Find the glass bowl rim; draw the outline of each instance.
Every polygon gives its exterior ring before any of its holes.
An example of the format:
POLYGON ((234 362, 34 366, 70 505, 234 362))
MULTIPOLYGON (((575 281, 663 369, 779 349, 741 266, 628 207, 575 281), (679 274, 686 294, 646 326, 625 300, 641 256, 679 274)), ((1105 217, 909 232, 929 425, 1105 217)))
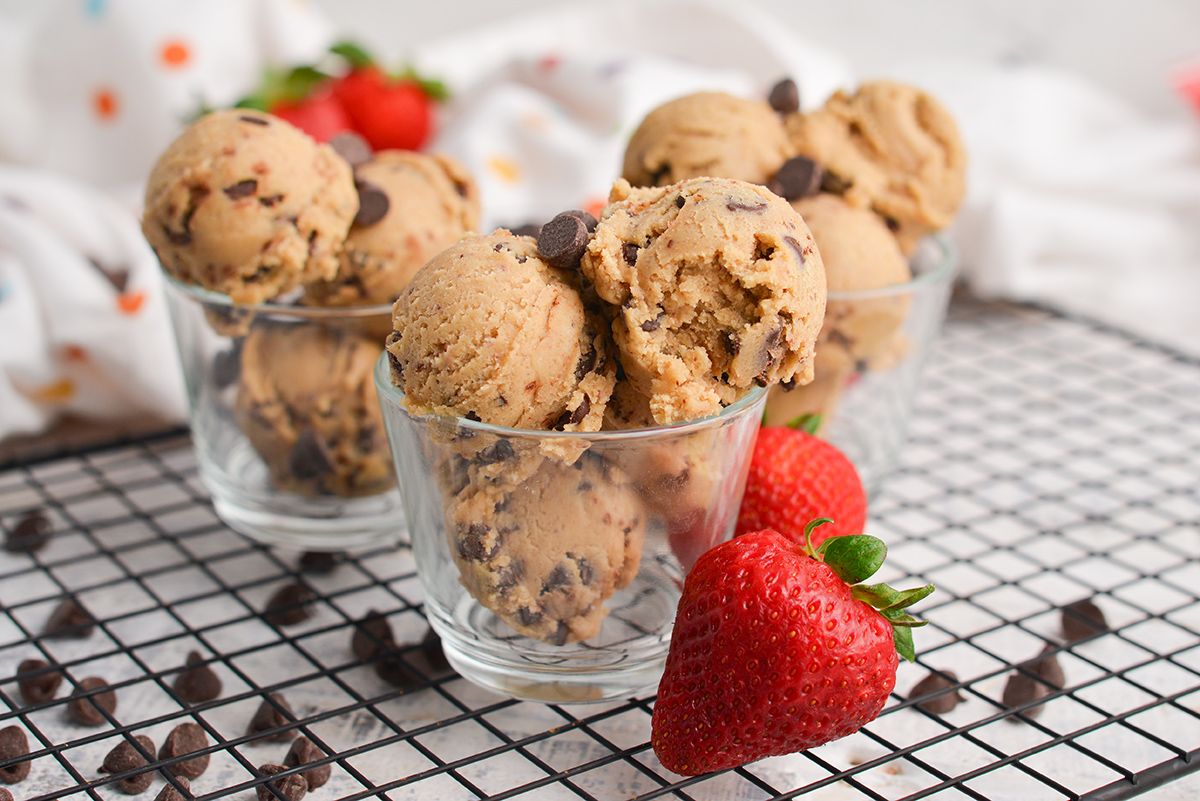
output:
POLYGON ((718 414, 672 424, 623 430, 581 431, 551 431, 503 427, 466 418, 435 414, 413 415, 403 404, 404 392, 391 382, 389 355, 386 348, 377 360, 373 374, 380 402, 396 408, 413 421, 444 421, 474 432, 506 437, 542 440, 570 440, 614 442, 683 434, 712 426, 739 415, 751 408, 767 395, 769 388, 756 386, 736 401, 723 409, 718 414))
POLYGON ((390 319, 393 303, 366 305, 336 306, 308 306, 297 304, 282 304, 269 301, 252 304, 235 303, 228 295, 194 284, 183 282, 163 271, 163 277, 167 285, 194 300, 207 305, 224 307, 235 313, 251 313, 266 315, 280 315, 318 320, 374 317, 386 314, 390 319))
MULTIPOLYGON (((934 251, 928 258, 935 264, 918 272, 911 279, 905 283, 867 289, 835 291, 827 291, 827 302, 843 302, 885 298, 915 293, 928 286, 939 285, 952 281, 959 264, 959 252, 953 243, 942 234, 933 234, 921 241, 931 243, 934 251)), ((912 258, 921 258, 920 250, 912 258)))

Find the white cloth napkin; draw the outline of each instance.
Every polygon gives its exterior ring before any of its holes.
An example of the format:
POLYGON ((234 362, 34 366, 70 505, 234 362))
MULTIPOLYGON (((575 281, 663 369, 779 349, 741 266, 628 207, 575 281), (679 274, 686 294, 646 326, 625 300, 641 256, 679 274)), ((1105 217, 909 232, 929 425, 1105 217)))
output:
MULTIPOLYGON (((40 430, 65 411, 102 418, 150 412, 182 420, 183 393, 152 256, 139 235, 137 204, 145 174, 202 98, 214 106, 228 103, 255 85, 265 64, 312 63, 337 34, 310 4, 286 0, 92 0, 60 4, 45 28, 24 32, 0 22, 0 107, 17 111, 0 117, 0 160, 25 166, 0 170, 0 435, 40 430), (123 288, 95 265, 114 275, 129 271, 123 288)), ((989 296, 1038 301, 1101 319, 1200 357, 1200 318, 1190 308, 1200 297, 1200 137, 1195 126, 1151 120, 1077 77, 1045 70, 923 60, 899 64, 885 76, 914 83, 945 101, 960 123, 971 157, 969 196, 952 234, 963 254, 964 275, 975 290, 989 296)), ((759 98, 783 75, 797 79, 805 108, 817 107, 835 88, 854 86, 856 77, 843 57, 790 31, 752 5, 700 0, 617 0, 611 3, 566 6, 428 44, 411 54, 422 73, 443 78, 454 93, 431 148, 458 156, 481 183, 485 228, 541 221, 566 208, 597 208, 618 172, 627 137, 649 108, 697 89, 720 89, 759 98)))

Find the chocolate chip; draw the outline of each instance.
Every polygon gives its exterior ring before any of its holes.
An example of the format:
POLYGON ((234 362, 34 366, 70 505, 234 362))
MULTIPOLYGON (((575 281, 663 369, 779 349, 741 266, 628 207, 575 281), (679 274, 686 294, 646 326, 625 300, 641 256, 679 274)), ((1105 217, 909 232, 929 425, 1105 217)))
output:
POLYGON ((575 374, 576 380, 581 380, 596 367, 598 356, 597 352, 595 348, 589 348, 586 352, 582 354, 577 364, 575 374))
POLYGON ((95 621, 93 617, 78 601, 71 597, 66 597, 58 605, 52 613, 45 626, 43 633, 44 637, 55 639, 71 638, 82 639, 89 637, 93 633, 95 626, 95 621))
POLYGON ((103 678, 93 676, 82 679, 67 706, 68 715, 78 724, 88 726, 97 726, 105 722, 104 712, 111 716, 117 707, 117 696, 114 690, 108 689, 109 683, 103 678))
MULTIPOLYGON (((256 787, 257 798, 261 801, 298 801, 304 797, 308 790, 308 783, 304 776, 299 773, 294 773, 283 777, 266 782, 256 787), (275 789, 273 793, 271 787, 275 789)), ((261 776, 273 776, 289 769, 285 766, 267 763, 259 766, 258 771, 261 776)))
POLYGON ((820 191, 824 169, 819 163, 808 157, 799 156, 787 159, 776 174, 775 180, 778 185, 777 194, 790 201, 814 195, 820 191))
POLYGON ((563 621, 558 621, 554 638, 554 645, 565 645, 569 637, 570 630, 568 625, 563 621))
POLYGON ((346 554, 342 552, 318 551, 310 551, 302 554, 298 562, 298 567, 302 572, 319 575, 330 575, 346 558, 346 554))
POLYGON ((174 679, 173 688, 180 700, 190 704, 199 704, 219 698, 222 688, 222 682, 209 665, 205 664, 202 655, 196 651, 190 651, 186 660, 187 667, 174 679))
POLYGON ((316 479, 333 471, 335 464, 334 458, 324 439, 310 426, 301 431, 289 455, 288 462, 289 470, 295 478, 302 481, 316 479))
POLYGON ((423 679, 407 665, 397 652, 385 656, 375 663, 375 672, 383 680, 390 685, 396 687, 409 687, 422 683, 423 679))
MULTIPOLYGON (((28 739, 23 729, 15 725, 0 729, 0 762, 8 762, 29 754, 28 739)), ((30 772, 30 760, 24 760, 0 767, 0 782, 7 784, 16 784, 26 779, 30 772)))
POLYGON ((588 243, 589 238, 587 225, 583 219, 568 213, 558 215, 542 227, 537 240, 538 254, 544 261, 554 267, 564 269, 573 269, 577 267, 588 243))
POLYGON ((736 334, 727 331, 722 334, 722 343, 726 352, 731 356, 735 356, 740 350, 740 340, 736 334))
POLYGON ((682 209, 686 204, 686 198, 681 194, 675 198, 675 204, 677 208, 682 209))
POLYGON ((806 260, 804 249, 800 242, 790 235, 786 235, 782 237, 785 243, 794 251, 801 266, 805 266, 806 260))
MULTIPOLYGON (((154 756, 155 747, 151 739, 145 735, 136 735, 135 739, 142 750, 138 750, 131 741, 123 740, 108 753, 99 769, 102 773, 118 774, 143 768, 149 763, 144 753, 154 756)), ((116 782, 117 789, 126 794, 133 795, 146 791, 154 779, 155 771, 146 771, 122 779, 116 782)))
POLYGON ((5 536, 4 549, 11 553, 33 553, 42 549, 49 541, 52 531, 51 522, 42 510, 34 510, 25 514, 5 536))
POLYGON ((239 121, 260 126, 268 126, 269 122, 267 119, 259 117, 247 115, 239 115, 239 121))
POLYGON ((587 559, 582 557, 578 557, 568 554, 575 559, 581 585, 588 586, 593 583, 595 576, 595 570, 587 559))
POLYGON ((649 333, 657 330, 661 327, 662 313, 661 313, 653 319, 641 323, 639 327, 643 331, 649 333))
MULTIPOLYGON (((165 762, 202 751, 210 745, 206 733, 199 724, 192 722, 185 722, 176 726, 168 735, 158 753, 159 762, 165 762)), ((209 767, 211 754, 201 753, 193 758, 184 760, 168 765, 163 768, 168 774, 193 779, 199 776, 209 767)))
POLYGON ((355 184, 358 191, 359 201, 359 209, 353 221, 353 226, 364 227, 376 224, 386 216, 390 207, 390 201, 385 191, 376 185, 363 181, 359 181, 355 184))
POLYGON ((268 601, 262 617, 268 623, 274 626, 288 626, 298 624, 313 617, 314 613, 313 605, 316 597, 312 590, 298 582, 290 582, 277 590, 268 601))
POLYGON ((373 154, 372 148, 365 138, 353 131, 343 131, 329 139, 328 144, 344 159, 353 167, 358 167, 372 160, 373 154))
POLYGON ((759 214, 765 212, 767 205, 765 202, 761 203, 748 203, 732 200, 726 201, 726 209, 731 212, 743 212, 759 214))
POLYGON ((167 784, 160 790, 154 801, 191 801, 194 797, 190 790, 190 783, 186 777, 175 776, 173 780, 168 780, 167 784), (179 789, 174 785, 178 783, 179 789), (181 787, 184 792, 180 792, 181 787))
POLYGON ((394 635, 385 615, 374 609, 370 609, 362 619, 356 622, 354 632, 351 639, 351 650, 360 662, 367 662, 371 660, 381 651, 395 649, 394 635))
POLYGON ((582 399, 579 405, 572 414, 570 418, 570 424, 577 425, 585 419, 590 411, 590 398, 585 394, 582 399))
POLYGON ((584 210, 575 209, 563 212, 562 214, 576 217, 584 223, 589 234, 595 231, 598 221, 594 215, 584 210))
POLYGON ((1061 624, 1063 637, 1069 643, 1075 643, 1095 637, 1105 633, 1110 630, 1102 610, 1091 600, 1084 599, 1075 602, 1061 609, 1061 624))
MULTIPOLYGON (((292 743, 284 759, 284 766, 289 768, 305 766, 325 758, 326 754, 305 736, 299 736, 292 743)), ((298 774, 305 778, 308 790, 312 791, 323 785, 329 780, 332 770, 332 765, 328 763, 312 767, 298 774)))
POLYGON ((52 669, 46 660, 33 658, 24 660, 19 664, 17 672, 18 689, 24 701, 28 704, 37 704, 46 702, 54 698, 63 679, 62 673, 56 667, 52 669))
POLYGON ((278 692, 272 692, 260 705, 250 722, 247 733, 253 735, 269 731, 257 740, 292 740, 296 735, 295 729, 288 729, 277 731, 272 731, 293 721, 295 717, 288 703, 282 694, 278 692))
POLYGON ((793 79, 785 78, 776 83, 771 89, 768 95, 768 103, 777 112, 784 114, 798 111, 800 107, 800 100, 798 88, 793 79))
POLYGON ((231 199, 236 200, 254 195, 257 190, 258 183, 256 179, 246 179, 230 186, 224 187, 223 191, 225 195, 231 199))
POLYGON ((510 441, 501 439, 479 451, 475 460, 478 464, 483 465, 498 463, 511 459, 515 456, 515 450, 510 441))
MULTIPOLYGON (((1055 690, 1065 686, 1065 676, 1055 654, 1046 648, 1039 657, 1018 667, 1009 677, 1002 694, 1002 703, 1011 710, 1043 698, 1055 690)), ((1023 714, 1029 718, 1037 717, 1043 710, 1045 704, 1037 703, 1024 710, 1023 714)), ((1015 717, 1009 719, 1016 721, 1015 717)))
POLYGON ((512 228, 511 231, 514 235, 529 237, 535 239, 539 236, 542 225, 535 223, 526 223, 512 228))
POLYGON ((501 544, 501 538, 498 532, 494 538, 489 537, 492 531, 491 527, 481 523, 472 523, 466 528, 458 542, 458 553, 464 559, 471 561, 482 562, 494 556, 501 544))
POLYGON ((530 626, 541 621, 545 617, 540 610, 525 606, 516 609, 516 617, 520 624, 524 626, 530 626))
POLYGON ((851 181, 833 173, 828 170, 825 170, 822 177, 820 191, 840 195, 844 195, 853 185, 851 181))
POLYGON ((954 671, 931 672, 917 683, 910 691, 909 698, 917 701, 916 706, 929 713, 940 715, 950 712, 961 702, 965 700, 955 687, 959 681, 954 671))
POLYGON ((630 266, 635 266, 640 248, 636 245, 632 243, 624 243, 622 246, 622 257, 625 263, 630 266))
POLYGON ((573 577, 568 567, 564 563, 559 563, 547 576, 542 585, 542 592, 545 593, 551 592, 569 587, 573 582, 573 577))
POLYGON ((239 337, 233 340, 229 348, 217 352, 213 357, 211 371, 212 382, 215 388, 223 389, 232 385, 238 380, 241 370, 241 356, 243 339, 239 337))

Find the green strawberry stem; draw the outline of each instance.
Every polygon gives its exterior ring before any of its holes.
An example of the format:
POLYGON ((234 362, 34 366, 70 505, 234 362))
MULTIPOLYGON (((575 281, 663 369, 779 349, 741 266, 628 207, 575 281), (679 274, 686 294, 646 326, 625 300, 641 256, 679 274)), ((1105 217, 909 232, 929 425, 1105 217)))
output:
POLYGON ((361 69, 375 65, 375 59, 362 47, 352 41, 342 41, 330 46, 330 52, 343 58, 352 69, 361 69))
POLYGON ((829 537, 816 548, 811 545, 811 532, 821 525, 832 522, 827 518, 818 518, 805 525, 805 550, 809 556, 823 562, 851 587, 852 597, 873 607, 892 624, 895 646, 898 653, 910 662, 915 661, 915 649, 911 629, 926 625, 927 621, 920 621, 908 614, 905 609, 931 594, 936 587, 931 583, 917 589, 897 590, 884 583, 865 585, 859 583, 876 573, 886 559, 887 547, 883 541, 870 535, 856 535, 829 537))

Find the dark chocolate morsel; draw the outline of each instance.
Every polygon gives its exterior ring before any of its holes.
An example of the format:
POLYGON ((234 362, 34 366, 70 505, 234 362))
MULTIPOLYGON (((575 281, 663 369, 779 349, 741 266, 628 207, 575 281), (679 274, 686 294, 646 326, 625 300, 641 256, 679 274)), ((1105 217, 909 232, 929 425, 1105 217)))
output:
POLYGON ((636 264, 639 251, 640 250, 638 246, 632 243, 624 243, 622 246, 622 258, 627 265, 632 266, 636 264))
POLYGON ((232 200, 236 200, 255 195, 258 185, 257 179, 246 179, 234 184, 223 188, 223 193, 232 200))
POLYGON ((389 651, 395 649, 394 635, 386 616, 381 612, 371 608, 363 618, 355 623, 355 629, 351 639, 351 650, 359 661, 367 662, 374 658, 380 651, 389 651))
MULTIPOLYGON (((260 785, 256 787, 256 794, 259 801, 278 801, 281 797, 285 801, 299 801, 308 793, 308 782, 301 773, 293 773, 260 785), (268 784, 275 788, 274 793, 268 784)), ((272 776, 287 770, 285 766, 273 764, 263 764, 258 767, 258 772, 264 776, 272 776)))
POLYGON ((574 209, 563 212, 562 214, 573 216, 578 218, 583 221, 589 234, 595 231, 598 221, 595 216, 584 210, 574 209))
MULTIPOLYGON (((209 743, 205 731, 199 724, 192 722, 185 722, 176 726, 168 735, 158 753, 158 761, 166 761, 199 752, 206 748, 209 743)), ((180 761, 165 767, 164 769, 169 775, 182 776, 191 779, 198 777, 208 768, 211 755, 207 753, 202 753, 193 758, 180 761)))
POLYGON ((4 543, 4 550, 13 553, 31 553, 41 550, 48 542, 51 536, 51 522, 42 510, 32 510, 24 515, 6 535, 4 543))
POLYGON ((330 575, 346 558, 346 554, 342 552, 318 551, 307 551, 302 554, 298 561, 298 567, 302 572, 320 575, 330 575))
POLYGON ((284 696, 278 692, 272 692, 262 702, 250 722, 247 733, 252 735, 264 732, 271 732, 256 739, 261 740, 293 740, 297 733, 294 729, 286 729, 279 731, 271 731, 292 722, 295 716, 284 696))
POLYGON ((370 161, 373 156, 373 151, 366 139, 356 132, 352 131, 344 131, 332 137, 328 143, 334 150, 353 167, 358 167, 370 161))
POLYGON ((67 712, 70 718, 81 725, 90 726, 97 726, 105 722, 104 712, 111 716, 117 707, 117 696, 114 690, 108 689, 109 683, 101 677, 86 677, 81 681, 67 706, 67 712))
POLYGON ((915 700, 918 707, 927 712, 940 715, 950 712, 961 702, 965 700, 955 687, 958 682, 956 674, 952 671, 947 670, 938 672, 931 672, 912 687, 908 698, 915 700))
POLYGON ((798 88, 794 80, 786 78, 776 83, 771 89, 768 96, 768 103, 777 112, 784 114, 798 111, 800 107, 800 100, 798 88))
POLYGON ((239 120, 246 123, 262 126, 269 126, 269 121, 265 118, 248 115, 239 115, 239 120))
POLYGON ((1061 623, 1063 637, 1069 644, 1092 638, 1105 633, 1110 630, 1106 619, 1101 609, 1091 600, 1084 599, 1075 602, 1063 608, 1061 623))
POLYGON ((191 792, 190 787, 190 783, 186 777, 177 776, 167 782, 155 798, 154 801, 190 801, 194 797, 191 792), (185 792, 181 792, 172 782, 172 781, 180 786, 185 792))
POLYGON ((395 687, 409 687, 422 683, 421 677, 408 667, 398 653, 392 653, 385 656, 375 663, 375 673, 387 683, 395 687))
POLYGON ((71 597, 66 597, 58 605, 52 613, 45 626, 43 633, 44 637, 55 639, 68 638, 81 639, 89 637, 95 629, 95 621, 92 615, 75 599, 71 597))
MULTIPOLYGON (((0 762, 10 762, 28 754, 29 750, 28 739, 24 730, 16 725, 0 728, 0 762)), ((15 784, 25 780, 29 776, 31 764, 29 760, 12 762, 4 767, 0 768, 0 783, 9 784, 15 784)))
MULTIPOLYGON (((145 767, 148 763, 148 759, 143 752, 152 758, 155 753, 155 745, 147 735, 136 735, 135 738, 141 750, 128 740, 122 740, 107 754, 99 769, 100 772, 115 774, 123 773, 145 767)), ((117 788, 125 794, 134 795, 145 791, 154 779, 155 771, 150 770, 123 778, 116 783, 117 788)))
POLYGON ((525 236, 535 239, 539 236, 542 225, 535 223, 525 223, 512 228, 511 233, 518 236, 525 236))
POLYGON ((571 214, 561 214, 542 226, 537 240, 538 254, 545 262, 557 268, 570 269, 577 267, 586 248, 589 238, 587 226, 584 220, 571 214))
MULTIPOLYGON (((306 766, 325 758, 326 754, 306 737, 302 735, 294 739, 284 759, 284 766, 289 768, 306 766)), ((312 791, 323 785, 329 780, 332 770, 332 765, 328 763, 312 767, 298 774, 305 778, 308 790, 312 791)))
POLYGON ((820 191, 826 192, 834 194, 843 195, 849 190, 852 185, 851 181, 833 173, 826 169, 822 175, 820 191))
POLYGON ((824 169, 819 163, 812 159, 804 156, 797 156, 787 160, 780 168, 776 176, 780 195, 787 200, 792 201, 817 194, 821 187, 824 169))
POLYGON ((804 248, 798 240, 789 235, 785 235, 783 239, 788 246, 793 250, 796 255, 799 262, 802 266, 806 263, 804 248))
MULTIPOLYGON (((1002 703, 1010 709, 1015 709, 1043 698, 1055 690, 1065 686, 1065 675, 1055 655, 1048 647, 1036 659, 1018 666, 1009 677, 1002 694, 1002 703)), ((1024 715, 1031 718, 1039 716, 1044 707, 1044 703, 1034 703, 1023 711, 1024 715)), ((1016 717, 1008 719, 1016 722, 1016 717)))
POLYGON ((221 680, 209 665, 204 663, 204 659, 198 651, 191 651, 186 658, 187 667, 174 679, 173 689, 180 700, 190 704, 196 704, 214 700, 220 696, 222 688, 221 680))
POLYGON ((24 701, 28 704, 36 704, 48 701, 55 697, 63 679, 63 675, 56 667, 52 668, 45 660, 33 658, 22 661, 18 666, 17 675, 18 689, 24 701))
POLYGON ((295 478, 302 481, 316 479, 333 471, 335 464, 334 458, 326 442, 313 428, 307 427, 301 431, 289 455, 288 464, 289 470, 295 478))
POLYGON ((361 227, 369 226, 379 222, 387 215, 390 207, 390 201, 385 191, 381 188, 368 182, 358 181, 356 185, 359 198, 359 209, 352 224, 361 227))
POLYGON ((299 582, 289 582, 278 589, 268 601, 262 616, 265 621, 274 626, 286 626, 295 625, 311 618, 314 614, 313 605, 316 597, 313 591, 299 582))

